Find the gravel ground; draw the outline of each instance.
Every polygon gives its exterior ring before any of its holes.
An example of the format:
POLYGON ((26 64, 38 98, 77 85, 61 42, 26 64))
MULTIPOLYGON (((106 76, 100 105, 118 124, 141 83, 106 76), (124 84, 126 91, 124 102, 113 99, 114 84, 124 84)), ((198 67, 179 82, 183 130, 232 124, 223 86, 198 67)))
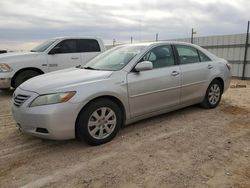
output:
POLYGON ((171 187, 175 188, 194 187, 200 188, 213 187, 217 188, 240 187, 250 187, 250 81, 232 80, 232 87, 224 94, 220 105, 216 109, 207 110, 194 106, 145 120, 123 128, 112 142, 100 146, 92 147, 74 140, 68 141, 50 141, 24 135, 18 131, 12 118, 10 108, 12 91, 0 91, 0 187, 109 187, 171 187), (237 88, 238 84, 247 86, 245 88, 237 88))

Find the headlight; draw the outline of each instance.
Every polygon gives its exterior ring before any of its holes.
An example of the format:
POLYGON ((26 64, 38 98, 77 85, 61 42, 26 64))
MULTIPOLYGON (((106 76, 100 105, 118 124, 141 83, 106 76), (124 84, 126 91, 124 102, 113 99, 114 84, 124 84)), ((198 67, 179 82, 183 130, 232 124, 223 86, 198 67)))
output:
POLYGON ((12 68, 7 64, 0 64, 0 72, 11 72, 12 70, 12 68))
POLYGON ((48 94, 39 96, 32 101, 30 105, 30 107, 45 105, 60 103, 67 102, 69 100, 74 96, 76 92, 74 91, 69 92, 62 93, 48 94))

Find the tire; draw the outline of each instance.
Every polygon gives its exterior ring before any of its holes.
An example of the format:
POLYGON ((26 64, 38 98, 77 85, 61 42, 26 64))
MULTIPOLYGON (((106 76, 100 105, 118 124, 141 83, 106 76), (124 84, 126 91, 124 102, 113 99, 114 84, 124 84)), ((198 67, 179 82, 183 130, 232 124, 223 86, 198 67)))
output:
POLYGON ((217 107, 221 99, 222 94, 223 90, 221 82, 217 80, 213 80, 210 84, 208 88, 207 89, 205 97, 202 103, 201 104, 202 107, 209 109, 217 107))
POLYGON ((33 77, 40 75, 41 74, 37 71, 33 70, 25 70, 21 72, 16 75, 13 82, 12 87, 15 88, 16 88, 24 82, 33 77))
POLYGON ((117 104, 112 101, 108 99, 97 99, 89 104, 85 107, 83 109, 80 113, 76 124, 76 137, 78 141, 83 141, 90 145, 98 145, 106 143, 112 140, 116 135, 120 128, 122 124, 122 115, 121 110, 117 104))

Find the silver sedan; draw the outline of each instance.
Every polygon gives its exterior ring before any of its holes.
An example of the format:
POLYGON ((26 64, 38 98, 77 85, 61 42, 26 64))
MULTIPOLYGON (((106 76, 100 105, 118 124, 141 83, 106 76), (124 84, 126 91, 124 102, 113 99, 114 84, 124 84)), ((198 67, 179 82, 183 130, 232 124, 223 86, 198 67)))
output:
POLYGON ((16 120, 18 128, 25 133, 44 138, 61 140, 76 138, 89 144, 94 145, 102 144, 107 142, 114 138, 121 126, 146 118, 178 109, 195 104, 200 104, 206 108, 215 108, 219 103, 222 95, 229 86, 231 77, 230 66, 226 60, 217 57, 206 50, 198 46, 186 43, 176 42, 156 42, 152 43, 144 43, 129 45, 118 46, 98 56, 85 65, 50 73, 33 78, 27 81, 18 87, 14 93, 12 109, 14 118, 16 120))

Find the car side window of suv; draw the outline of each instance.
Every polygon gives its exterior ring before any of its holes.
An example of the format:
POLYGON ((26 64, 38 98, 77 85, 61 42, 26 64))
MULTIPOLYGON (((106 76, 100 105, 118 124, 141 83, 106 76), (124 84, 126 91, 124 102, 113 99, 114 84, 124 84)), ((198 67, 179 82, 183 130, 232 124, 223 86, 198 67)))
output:
POLYGON ((175 45, 178 55, 180 64, 185 64, 196 63, 200 62, 200 59, 197 49, 194 48, 190 46, 179 45, 175 45))
POLYGON ((153 66, 154 69, 164 67, 171 66, 175 65, 173 53, 172 49, 170 45, 167 45, 163 46, 159 46, 152 49, 148 52, 147 53, 140 61, 140 62, 144 61, 148 61, 152 62, 153 66))
POLYGON ((57 53, 78 53, 77 42, 75 39, 66 39, 68 40, 64 40, 57 44, 54 48, 59 48, 57 53))
POLYGON ((79 52, 98 52, 102 51, 100 49, 99 42, 98 44, 97 40, 93 39, 78 39, 79 52))

